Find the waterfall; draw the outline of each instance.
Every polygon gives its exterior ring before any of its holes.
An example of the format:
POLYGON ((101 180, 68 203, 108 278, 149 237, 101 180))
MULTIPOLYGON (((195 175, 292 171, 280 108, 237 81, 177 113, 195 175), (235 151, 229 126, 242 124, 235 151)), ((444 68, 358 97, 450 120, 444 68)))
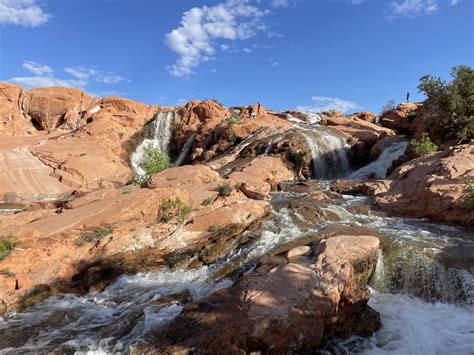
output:
POLYGON ((385 178, 388 170, 391 167, 392 163, 402 155, 403 155, 409 143, 405 141, 399 141, 394 143, 384 150, 377 160, 356 171, 349 176, 350 179, 359 180, 363 180, 371 178, 385 178))
POLYGON ((146 173, 139 166, 144 157, 145 148, 151 145, 155 148, 169 155, 169 149, 172 133, 172 122, 175 116, 175 111, 169 111, 167 112, 158 112, 153 121, 149 131, 148 138, 145 138, 132 155, 130 159, 136 177, 137 176, 141 176, 146 173))
POLYGON ((175 163, 176 166, 181 166, 185 160, 188 156, 193 142, 196 135, 196 133, 194 133, 188 138, 184 145, 178 158, 175 163))
POLYGON ((350 170, 346 150, 348 147, 345 139, 328 128, 318 127, 318 130, 313 130, 301 129, 303 135, 306 140, 311 152, 311 155, 315 177, 321 179, 332 179, 346 176, 350 170))

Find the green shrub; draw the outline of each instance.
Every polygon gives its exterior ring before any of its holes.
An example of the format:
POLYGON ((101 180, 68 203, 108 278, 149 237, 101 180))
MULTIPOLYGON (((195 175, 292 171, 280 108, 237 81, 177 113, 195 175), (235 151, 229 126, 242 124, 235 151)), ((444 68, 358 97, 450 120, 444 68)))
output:
POLYGON ((180 224, 184 222, 188 216, 192 211, 192 206, 184 204, 178 197, 174 199, 168 199, 162 202, 160 208, 161 214, 160 221, 167 222, 171 221, 174 219, 180 224))
POLYGON ((419 92, 425 93, 427 97, 427 102, 434 104, 439 110, 432 116, 434 120, 432 123, 441 140, 451 140, 456 139, 460 143, 474 138, 474 70, 468 66, 461 65, 453 68, 451 72, 453 79, 449 84, 440 78, 428 75, 421 78, 418 86, 419 92))
POLYGON ((227 182, 222 184, 217 187, 217 191, 219 192, 219 196, 223 197, 227 197, 230 196, 233 190, 232 186, 227 182))
MULTIPOLYGON (((154 147, 152 144, 150 144, 144 148, 144 155, 142 160, 139 164, 139 167, 145 171, 145 179, 154 174, 160 172, 169 168, 173 166, 167 154, 154 147)), ((140 180, 140 178, 137 179, 140 180)))
POLYGON ((302 152, 298 151, 299 152, 289 151, 288 155, 288 159, 298 168, 302 166, 304 162, 304 158, 306 154, 306 152, 302 152))
POLYGON ((240 117, 236 115, 234 115, 230 117, 227 121, 228 125, 231 125, 240 123, 240 117))
POLYGON ((211 197, 208 197, 201 202, 201 205, 208 206, 213 204, 214 200, 214 198, 210 196, 211 197))
POLYGON ((396 104, 395 100, 391 99, 387 101, 387 102, 382 108, 381 112, 383 113, 394 110, 396 108, 396 104))
POLYGON ((432 142, 428 134, 424 132, 419 140, 415 139, 410 140, 410 144, 413 150, 417 156, 422 156, 430 154, 437 151, 438 147, 435 143, 432 142))
POLYGON ((17 275, 8 268, 2 268, 4 269, 0 269, 0 275, 2 275, 6 277, 14 277, 17 275))
POLYGON ((14 250, 18 243, 13 236, 11 232, 5 236, 1 236, 0 239, 0 260, 4 259, 6 257, 14 250))
POLYGON ((242 186, 243 188, 246 184, 246 182, 238 181, 240 182, 236 182, 234 186, 234 188, 238 191, 242 189, 242 186))
POLYGON ((75 240, 75 244, 78 246, 82 246, 86 244, 87 243, 96 243, 103 239, 106 236, 112 233, 113 231, 114 230, 109 227, 99 227, 95 229, 90 231, 84 231, 81 235, 80 237, 75 240))
POLYGON ((468 188, 466 192, 462 198, 462 204, 468 209, 474 209, 474 179, 466 179, 462 181, 468 186, 468 188))

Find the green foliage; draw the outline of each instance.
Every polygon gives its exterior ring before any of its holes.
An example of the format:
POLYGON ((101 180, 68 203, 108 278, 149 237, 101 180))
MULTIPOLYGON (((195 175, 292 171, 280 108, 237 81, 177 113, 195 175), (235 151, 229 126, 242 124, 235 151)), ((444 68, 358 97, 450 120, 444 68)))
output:
POLYGON ((152 144, 150 144, 144 148, 144 155, 142 160, 139 164, 139 167, 145 171, 145 177, 136 178, 139 181, 144 179, 146 180, 149 176, 167 169, 173 166, 167 154, 154 147, 152 144))
POLYGON ((75 240, 76 247, 77 246, 82 246, 86 244, 87 243, 96 243, 103 239, 106 236, 112 233, 113 229, 109 227, 99 227, 95 229, 90 231, 84 231, 79 238, 75 240))
POLYGON ((437 151, 438 150, 438 146, 434 143, 431 140, 428 134, 424 132, 419 140, 415 139, 410 140, 410 144, 416 154, 416 155, 421 156, 427 155, 437 151))
POLYGON ((192 211, 192 206, 184 204, 178 197, 174 199, 168 199, 162 202, 160 207, 161 215, 160 220, 164 222, 168 222, 174 219, 180 224, 184 222, 188 216, 192 211))
POLYGON ((212 205, 214 201, 214 199, 211 195, 210 197, 208 197, 201 202, 201 205, 206 206, 212 205))
POLYGON ((461 65, 453 68, 451 72, 453 79, 449 84, 440 78, 428 75, 421 78, 418 87, 419 91, 425 93, 428 98, 427 101, 436 105, 440 112, 434 118, 434 125, 442 140, 450 140, 455 139, 460 142, 467 141, 474 138, 474 70, 468 66, 461 65))
POLYGON ((246 182, 238 181, 240 182, 236 182, 234 186, 234 187, 237 191, 242 190, 240 189, 246 185, 246 182))
POLYGON ((0 270, 0 275, 2 275, 6 277, 14 277, 17 275, 8 268, 3 268, 1 269, 0 270))
POLYGON ((219 192, 219 196, 224 197, 230 196, 233 190, 232 186, 227 182, 222 184, 217 187, 217 191, 219 192))
POLYGON ((298 151, 299 152, 289 151, 288 155, 288 159, 298 168, 302 166, 304 162, 304 158, 306 154, 306 152, 302 152, 298 151))
POLYGON ((229 118, 228 118, 227 122, 229 126, 231 125, 240 123, 240 117, 238 115, 234 115, 229 118))
POLYGON ((391 99, 387 101, 387 102, 382 108, 381 112, 384 113, 395 109, 396 108, 396 104, 395 100, 391 99))
POLYGON ((417 116, 417 112, 416 111, 413 111, 409 112, 407 116, 409 119, 413 119, 417 116))
POLYGON ((463 181, 467 186, 468 188, 461 201, 464 206, 468 209, 474 209, 474 179, 464 179, 463 181))
POLYGON ((4 259, 6 257, 14 250, 18 243, 15 239, 11 232, 4 236, 0 236, 0 260, 4 259))

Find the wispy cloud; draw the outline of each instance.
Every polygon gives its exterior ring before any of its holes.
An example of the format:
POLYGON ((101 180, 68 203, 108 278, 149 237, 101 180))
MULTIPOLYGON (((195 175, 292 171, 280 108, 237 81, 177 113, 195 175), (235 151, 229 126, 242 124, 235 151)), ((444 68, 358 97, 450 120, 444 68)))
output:
POLYGON ((36 75, 52 75, 55 71, 49 67, 50 66, 40 64, 33 61, 23 61, 22 68, 36 75))
POLYGON ((273 8, 284 7, 288 7, 289 5, 289 4, 288 0, 273 0, 271 1, 271 5, 273 8))
POLYGON ((23 76, 19 76, 6 80, 19 85, 26 89, 41 87, 59 86, 84 88, 90 85, 92 81, 98 82, 111 85, 117 84, 123 81, 131 82, 129 80, 112 72, 103 73, 94 67, 79 66, 75 67, 68 67, 64 69, 64 72, 69 78, 58 77, 55 73, 54 69, 47 65, 28 60, 24 60, 21 66, 24 70, 28 71, 29 75, 23 76))
POLYGON ((38 5, 37 5, 35 0, 0 0, 0 24, 24 26, 27 27, 37 27, 47 22, 50 17, 50 15, 44 12, 42 8, 38 5))
MULTIPOLYGON (((175 64, 168 67, 169 72, 176 77, 186 77, 193 73, 193 69, 199 66, 201 62, 214 58, 216 47, 228 52, 231 48, 230 43, 239 40, 243 40, 255 36, 258 32, 267 31, 267 27, 261 19, 272 11, 251 5, 249 0, 229 0, 210 7, 195 7, 185 12, 182 17, 180 26, 165 35, 164 41, 167 46, 180 56, 175 64), (228 41, 223 44, 216 43, 220 40, 228 41)), ((278 7, 285 6, 286 1, 279 0, 271 2, 278 7)))
POLYGON ((335 111, 345 112, 362 108, 357 104, 353 102, 344 100, 339 98, 335 98, 319 96, 313 96, 311 99, 311 104, 308 105, 298 106, 295 108, 299 111, 308 112, 319 112, 331 110, 337 110, 335 111))
POLYGON ((421 14, 433 14, 438 11, 438 2, 435 0, 404 0, 400 2, 394 2, 390 3, 392 15, 399 16, 405 16, 410 17, 421 14))

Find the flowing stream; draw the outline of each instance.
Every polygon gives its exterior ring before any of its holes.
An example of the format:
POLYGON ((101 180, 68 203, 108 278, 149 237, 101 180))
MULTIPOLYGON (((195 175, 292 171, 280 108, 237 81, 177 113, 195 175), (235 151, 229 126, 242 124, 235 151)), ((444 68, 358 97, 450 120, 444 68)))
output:
MULTIPOLYGON (((450 226, 429 223, 423 220, 389 217, 375 213, 357 213, 357 206, 363 205, 368 201, 363 197, 344 196, 342 202, 326 208, 338 216, 339 220, 327 223, 350 223, 370 227, 380 232, 386 239, 387 245, 380 254, 376 271, 371 281, 372 293, 370 305, 382 314, 383 328, 369 339, 355 337, 329 342, 326 353, 347 354, 357 352, 369 354, 470 354, 474 346, 474 312, 472 305, 474 298, 474 264, 472 258, 474 250, 474 239, 472 231, 450 226)), ((224 265, 237 261, 250 267, 263 254, 281 244, 317 230, 304 230, 295 224, 291 211, 281 209, 268 221, 264 222, 261 236, 245 247, 237 250, 225 260, 208 267, 195 270, 160 271, 120 277, 102 292, 85 296, 67 295, 53 297, 21 313, 14 313, 0 319, 0 353, 70 350, 81 352, 128 352, 130 346, 141 340, 146 340, 150 333, 157 330, 178 315, 184 305, 178 300, 162 303, 163 296, 189 292, 189 300, 196 300, 232 283, 228 278, 214 283, 214 276, 224 265)), ((290 193, 276 193, 273 198, 292 198, 290 193)))
MULTIPOLYGON (((331 341, 321 354, 472 354, 474 347, 474 311, 472 306, 474 299, 474 235, 472 230, 428 222, 424 220, 392 217, 362 208, 369 202, 365 197, 344 196, 339 202, 325 209, 338 217, 333 221, 327 221, 308 230, 295 223, 295 215, 284 208, 273 212, 273 218, 263 223, 261 235, 223 260, 210 266, 192 270, 163 270, 120 277, 101 292, 81 296, 68 294, 52 297, 20 313, 13 313, 0 317, 0 353, 74 352, 79 353, 130 352, 134 344, 151 339, 153 332, 159 331, 181 311, 186 302, 197 300, 232 284, 232 280, 216 278, 224 266, 234 263, 245 266, 246 270, 252 270, 252 265, 265 253, 281 244, 301 237, 331 223, 353 224, 370 227, 385 236, 386 244, 380 254, 376 269, 371 281, 372 294, 370 305, 381 313, 383 327, 370 339, 356 337, 331 341)), ((316 132, 303 131, 313 143, 319 136, 320 145, 313 145, 315 156, 329 157, 337 164, 338 174, 348 174, 348 166, 343 140, 319 128, 316 132), (322 144, 335 149, 323 153, 322 144)), ((167 149, 170 134, 168 128, 173 116, 173 112, 158 114, 153 127, 154 136, 146 141, 163 150, 167 149)), ((384 176, 389 161, 403 150, 400 144, 387 150, 373 166, 362 168, 367 172, 378 172, 384 176)), ((274 200, 302 196, 289 193, 274 193, 274 200)), ((323 176, 330 176, 331 172, 317 162, 314 171, 324 171, 323 176)))

